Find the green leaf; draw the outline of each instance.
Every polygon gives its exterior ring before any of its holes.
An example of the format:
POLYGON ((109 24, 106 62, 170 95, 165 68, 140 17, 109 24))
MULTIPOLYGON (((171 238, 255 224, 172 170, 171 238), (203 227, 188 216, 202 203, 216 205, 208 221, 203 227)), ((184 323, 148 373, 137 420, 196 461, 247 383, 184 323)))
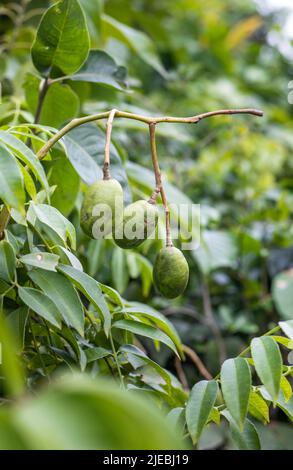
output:
POLYGON ((183 355, 182 346, 181 342, 176 330, 172 324, 165 316, 161 314, 157 311, 150 307, 138 303, 133 307, 129 307, 121 309, 120 312, 129 315, 134 316, 138 318, 143 317, 141 318, 146 318, 154 323, 158 327, 168 335, 176 346, 181 355, 183 355))
MULTIPOLYGON (((40 124, 45 124, 53 127, 58 128, 68 120, 72 119, 77 116, 80 104, 78 95, 67 84, 53 83, 48 89, 44 98, 39 120, 40 124)), ((32 73, 27 75, 24 87, 27 101, 31 112, 34 116, 38 105, 40 82, 39 77, 35 77, 32 73)))
POLYGON ((18 259, 23 263, 27 265, 32 266, 51 271, 56 271, 56 266, 58 265, 59 257, 59 256, 51 253, 39 252, 34 252, 36 253, 31 253, 23 256, 18 259))
POLYGON ((0 449, 6 451, 10 450, 15 451, 23 449, 26 447, 26 439, 24 435, 21 435, 21 431, 17 429, 11 418, 11 414, 8 409, 4 409, 4 407, 1 407, 0 416, 0 449))
POLYGON ((285 336, 280 336, 272 335, 271 337, 278 343, 283 345, 284 346, 289 349, 293 349, 293 341, 288 338, 284 337, 285 336))
POLYGON ((94 306, 102 316, 104 324, 104 329, 107 336, 108 336, 111 326, 111 315, 103 294, 97 281, 85 273, 78 270, 73 267, 66 265, 59 265, 58 270, 71 280, 75 285, 87 298, 94 306))
POLYGON ((251 385, 251 373, 250 368, 245 359, 238 357, 238 358, 226 360, 223 364, 221 370, 221 386, 225 402, 230 413, 241 430, 243 429, 243 425, 247 414, 251 385))
POLYGON ((127 86, 126 78, 127 72, 125 68, 117 65, 113 58, 105 52, 100 50, 91 50, 87 59, 87 60, 79 71, 70 77, 71 80, 76 81, 84 81, 106 86, 118 90, 125 90, 127 86))
MULTIPOLYGON (((137 265, 138 271, 138 276, 140 274, 142 282, 142 293, 144 297, 147 297, 149 294, 153 279, 152 270, 153 272, 153 267, 149 260, 145 257, 138 253, 129 251, 128 250, 127 255, 128 267, 129 265, 129 258, 134 260, 133 266, 137 265)), ((136 274, 135 272, 132 274, 136 274)), ((135 278, 135 276, 131 276, 135 278)))
POLYGON ((267 390, 272 397, 274 402, 277 400, 279 394, 282 371, 282 357, 278 346, 274 339, 268 336, 264 336, 259 338, 254 338, 251 343, 251 352, 254 362, 256 371, 260 379, 267 390))
POLYGON ((207 230, 203 232, 201 239, 201 245, 199 249, 194 251, 193 254, 201 269, 204 273, 208 273, 218 268, 227 267, 235 268, 237 263, 237 247, 235 238, 232 233, 221 231, 213 231, 207 230))
POLYGON ((79 260, 72 252, 65 248, 61 246, 59 246, 58 249, 64 254, 66 258, 65 261, 68 261, 72 267, 73 266, 76 269, 83 271, 83 268, 81 263, 79 260))
POLYGON ((255 427, 252 422, 247 419, 245 421, 243 430, 241 433, 237 425, 228 411, 225 410, 221 412, 229 422, 230 426, 231 434, 233 440, 235 444, 239 450, 260 450, 261 448, 259 437, 255 427))
POLYGON ((25 331, 29 312, 27 306, 22 306, 15 310, 10 313, 7 317, 7 322, 10 328, 13 335, 16 339, 19 346, 20 351, 22 351, 24 347, 25 337, 25 331))
POLYGON ((84 320, 83 308, 79 297, 76 291, 68 279, 61 274, 42 270, 37 268, 28 273, 29 276, 36 285, 41 288, 46 295, 53 301, 66 323, 74 328, 83 336, 84 320))
POLYGON ((277 309, 282 318, 289 320, 293 318, 293 271, 292 269, 281 273, 274 277, 272 289, 273 300, 274 300, 277 309))
POLYGON ((178 355, 176 348, 173 342, 166 334, 159 330, 143 323, 137 321, 131 320, 120 320, 113 323, 112 327, 128 331, 138 335, 144 336, 156 341, 162 342, 166 345, 178 355))
POLYGON ((104 0, 79 0, 82 7, 85 13, 88 27, 90 33, 90 37, 95 39, 95 42, 98 42, 100 40, 101 20, 101 15, 103 8, 103 4, 104 0))
POLYGON ((112 277, 115 287, 119 292, 123 293, 127 286, 128 282, 128 273, 126 261, 126 256, 123 249, 119 248, 120 247, 115 247, 112 253, 111 267, 112 273, 112 277))
POLYGON ((64 142, 66 150, 66 154, 75 170, 84 182, 89 185, 102 178, 102 172, 98 165, 92 158, 87 149, 85 140, 76 140, 74 137, 73 130, 63 137, 62 141, 64 142))
POLYGON ((8 321, 4 314, 2 309, 0 309, 0 340, 2 355, 0 363, 0 374, 2 377, 2 382, 5 390, 9 393, 15 396, 20 395, 24 390, 24 376, 18 356, 19 345, 17 345, 17 337, 14 336, 8 321))
POLYGON ((57 68, 66 74, 71 74, 77 71, 86 59, 89 51, 89 37, 84 14, 77 0, 63 0, 50 7, 44 14, 41 20, 31 52, 34 65, 39 72, 46 76, 50 74, 53 68, 57 68))
POLYGON ((80 184, 80 179, 68 158, 61 152, 54 150, 52 160, 48 164, 48 171, 49 175, 48 179, 51 186, 57 186, 51 198, 51 204, 57 209, 66 217, 70 214, 74 207, 79 192, 80 184))
POLYGON ((22 173, 13 154, 4 145, 0 144, 0 199, 7 205, 17 210, 22 213, 24 213, 25 194, 24 189, 24 183, 22 173))
POLYGON ((109 286, 99 283, 99 285, 104 294, 106 294, 113 303, 118 306, 123 308, 124 307, 124 303, 119 293, 114 289, 109 286))
MULTIPOLYGON (((166 421, 165 417, 161 411, 151 403, 136 394, 121 390, 116 384, 101 380, 94 380, 85 374, 75 375, 71 374, 40 392, 35 399, 26 400, 19 406, 15 407, 11 410, 13 423, 25 438, 27 448, 34 449, 90 449, 94 450, 103 449, 150 449, 181 449, 185 447, 182 441, 166 421), (143 428, 143 433, 137 431, 143 428)), ((0 448, 3 441, 0 434, 0 448)))
MULTIPOLYGON (((293 423, 293 395, 287 402, 283 392, 284 391, 280 391, 279 395, 275 403, 287 416, 293 423)), ((269 401, 273 401, 271 396, 269 392, 264 387, 260 387, 260 391, 264 399, 269 401)))
POLYGON ((191 436, 193 443, 196 444, 208 420, 216 399, 218 391, 218 386, 216 380, 210 381, 201 381, 194 385, 191 391, 186 407, 186 419, 188 430, 191 436))
POLYGON ((30 223, 34 226, 36 225, 36 219, 38 219, 44 226, 48 228, 49 232, 54 231, 66 245, 67 241, 67 238, 69 238, 72 248, 75 249, 76 247, 76 235, 74 226, 55 208, 51 206, 44 204, 35 204, 31 202, 27 218, 30 223))
POLYGON ((279 322, 279 325, 284 333, 293 341, 293 320, 287 320, 289 321, 285 321, 279 322))
POLYGON ((122 345, 124 346, 120 347, 119 352, 123 352, 129 355, 133 355, 139 357, 144 362, 149 365, 157 371, 158 373, 164 380, 168 388, 172 387, 171 379, 169 373, 154 361, 149 358, 145 353, 135 346, 130 344, 126 345, 122 345))
POLYGON ((252 391, 251 391, 250 395, 248 412, 252 415, 252 416, 260 421, 265 424, 269 422, 270 421, 269 414, 269 408, 266 402, 258 392, 252 391))
POLYGON ((220 411, 218 409, 214 407, 211 412, 209 417, 209 421, 211 421, 218 425, 218 426, 220 425, 221 417, 220 411))
MULTIPOLYGON (((28 194, 30 198, 30 199, 35 200, 37 196, 37 193, 34 181, 32 177, 25 167, 21 166, 20 168, 23 176, 24 181, 24 185, 25 189, 28 194)), ((14 213, 16 212, 15 209, 11 209, 15 212, 14 213)))
POLYGON ((17 157, 25 163, 30 169, 34 175, 39 181, 42 185, 45 190, 49 193, 49 187, 46 176, 45 172, 40 162, 36 156, 29 147, 16 137, 8 132, 0 130, 0 141, 4 142, 4 144, 12 150, 13 150, 17 157))
POLYGON ((95 348, 90 348, 86 350, 86 353, 87 363, 90 363, 108 356, 112 355, 112 351, 104 348, 102 347, 93 347, 95 348))
POLYGON ((135 52, 142 60, 152 67, 165 78, 169 77, 161 62, 158 56, 153 42, 146 34, 141 31, 136 30, 126 25, 107 15, 103 14, 102 19, 103 35, 112 36, 127 44, 129 48, 135 52))
POLYGON ((0 243, 0 278, 9 283, 15 281, 16 260, 15 253, 13 248, 11 244, 6 240, 2 240, 0 243))
POLYGON ((166 417, 167 422, 173 427, 171 428, 177 428, 179 432, 183 433, 185 426, 184 408, 180 407, 176 407, 178 408, 172 408, 166 417))
POLYGON ((19 296, 24 303, 32 310, 43 318, 48 321, 54 326, 61 329, 61 315, 56 306, 50 299, 49 297, 42 292, 36 289, 27 287, 19 287, 18 292, 19 296))
POLYGON ((291 386, 289 382, 285 376, 282 376, 281 381, 281 390, 283 393, 286 404, 289 401, 292 396, 292 390, 291 386))

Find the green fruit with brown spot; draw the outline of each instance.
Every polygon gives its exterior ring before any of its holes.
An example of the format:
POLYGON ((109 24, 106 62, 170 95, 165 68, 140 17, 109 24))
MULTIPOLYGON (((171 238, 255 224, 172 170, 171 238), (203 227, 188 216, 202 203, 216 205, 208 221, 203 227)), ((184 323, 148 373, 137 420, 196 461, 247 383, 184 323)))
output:
POLYGON ((189 266, 182 252, 174 246, 161 249, 156 258, 153 270, 153 281, 158 291, 165 297, 170 299, 175 298, 182 294, 185 290, 189 279, 189 266))
POLYGON ((90 237, 95 239, 104 238, 111 233, 115 224, 115 217, 123 212, 123 190, 119 182, 115 179, 110 179, 108 180, 100 180, 91 185, 86 191, 83 202, 80 215, 80 224, 83 231, 90 237))
POLYGON ((158 209, 156 205, 152 204, 145 200, 139 200, 126 207, 123 214, 123 221, 119 224, 116 227, 114 235, 115 243, 120 247, 124 249, 137 247, 141 244, 154 233, 158 220, 158 209))

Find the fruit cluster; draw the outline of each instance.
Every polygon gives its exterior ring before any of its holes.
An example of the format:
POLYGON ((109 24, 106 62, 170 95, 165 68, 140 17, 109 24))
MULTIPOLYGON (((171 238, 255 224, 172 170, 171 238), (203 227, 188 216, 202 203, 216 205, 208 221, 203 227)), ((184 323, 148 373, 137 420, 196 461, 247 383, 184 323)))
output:
MULTIPOLYGON (((119 182, 115 179, 111 178, 97 181, 87 189, 81 209, 80 223, 83 230, 89 237, 98 238, 101 233, 98 229, 100 229, 100 211, 107 215, 103 218, 103 227, 102 236, 105 237, 111 233, 115 242, 120 248, 127 249, 137 247, 141 244, 154 233, 158 222, 158 209, 153 198, 147 200, 139 200, 123 208, 123 190, 119 182), (135 232, 131 230, 132 222, 135 217, 136 222, 135 232)), ((182 252, 178 249, 169 241, 166 247, 160 250, 155 261, 153 271, 153 277, 154 283, 159 292, 167 298, 174 298, 182 294, 186 287, 189 277, 189 269, 188 264, 182 252)))

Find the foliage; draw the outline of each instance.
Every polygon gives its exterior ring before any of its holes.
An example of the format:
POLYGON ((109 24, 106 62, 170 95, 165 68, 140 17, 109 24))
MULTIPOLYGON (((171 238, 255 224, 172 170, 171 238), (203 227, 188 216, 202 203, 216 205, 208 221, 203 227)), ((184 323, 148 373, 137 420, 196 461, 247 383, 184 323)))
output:
MULTIPOLYGON (((130 9, 124 0, 103 1, 64 0, 56 2, 22 0, 18 5, 2 1, 0 74, 3 95, 0 107, 0 196, 2 207, 0 218, 0 338, 3 354, 1 378, 0 448, 220 448, 259 449, 272 441, 270 428, 263 425, 272 421, 280 434, 280 448, 288 448, 284 435, 293 419, 292 375, 293 323, 292 317, 292 180, 290 108, 283 102, 289 74, 289 63, 267 39, 276 18, 259 14, 253 2, 212 0, 208 6, 198 1, 133 1, 130 9), (79 214, 86 186, 101 178, 105 137, 102 122, 88 123, 71 130, 42 156, 39 150, 71 119, 116 108, 137 114, 189 116, 212 109, 252 106, 264 109, 265 117, 261 120, 247 116, 214 118, 189 127, 166 122, 157 126, 158 150, 169 203, 201 203, 201 247, 185 253, 191 270, 186 294, 171 302, 159 297, 152 284, 152 265, 162 244, 160 240, 149 240, 137 249, 123 251, 110 240, 90 240, 79 227, 79 214), (19 400, 25 392, 34 395, 26 401, 19 400), (143 436, 136 432, 138 426, 145 429, 143 436), (40 385, 48 382, 46 390, 40 391, 40 385), (7 399, 16 402, 7 408, 7 399)), ((125 203, 151 196, 154 186, 146 124, 137 121, 116 119, 110 151, 112 174, 123 186, 125 203)), ((188 228, 189 214, 179 213, 180 226, 188 228)), ((163 230, 164 220, 160 218, 158 230, 163 230)))

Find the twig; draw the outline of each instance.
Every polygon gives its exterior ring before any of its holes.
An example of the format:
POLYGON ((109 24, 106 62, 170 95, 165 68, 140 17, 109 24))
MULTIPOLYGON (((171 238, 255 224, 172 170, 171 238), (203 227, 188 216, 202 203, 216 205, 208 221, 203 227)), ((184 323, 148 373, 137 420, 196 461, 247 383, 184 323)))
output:
MULTIPOLYGON (((261 337, 266 336, 270 336, 279 331, 281 328, 280 326, 276 326, 262 335, 261 336, 261 337)), ((246 354, 250 352, 251 348, 251 345, 250 345, 244 349, 237 357, 241 357, 246 356, 246 354)), ((220 373, 218 373, 215 377, 215 379, 218 379, 220 377, 220 373)))
POLYGON ((183 350, 196 366, 198 369, 201 375, 208 380, 212 380, 212 376, 203 363, 195 351, 188 346, 187 346, 183 344, 182 347, 183 350))
POLYGON ((110 113, 107 121, 106 132, 106 136, 105 151, 104 155, 103 176, 103 180, 107 180, 111 179, 110 172, 110 153, 111 137, 113 122, 115 115, 117 111, 116 109, 112 109, 110 113))
POLYGON ((45 97, 49 87, 50 83, 48 78, 44 78, 46 79, 43 79, 40 85, 40 89, 38 98, 38 102, 35 114, 34 120, 34 124, 37 124, 39 121, 43 105, 45 97))
MULTIPOLYGON (((272 335, 280 330, 282 328, 279 326, 277 326, 267 332, 263 335, 261 336, 268 336, 272 335)), ((252 346, 249 346, 243 350, 238 356, 238 357, 242 357, 244 356, 250 351, 251 347, 252 346)))

